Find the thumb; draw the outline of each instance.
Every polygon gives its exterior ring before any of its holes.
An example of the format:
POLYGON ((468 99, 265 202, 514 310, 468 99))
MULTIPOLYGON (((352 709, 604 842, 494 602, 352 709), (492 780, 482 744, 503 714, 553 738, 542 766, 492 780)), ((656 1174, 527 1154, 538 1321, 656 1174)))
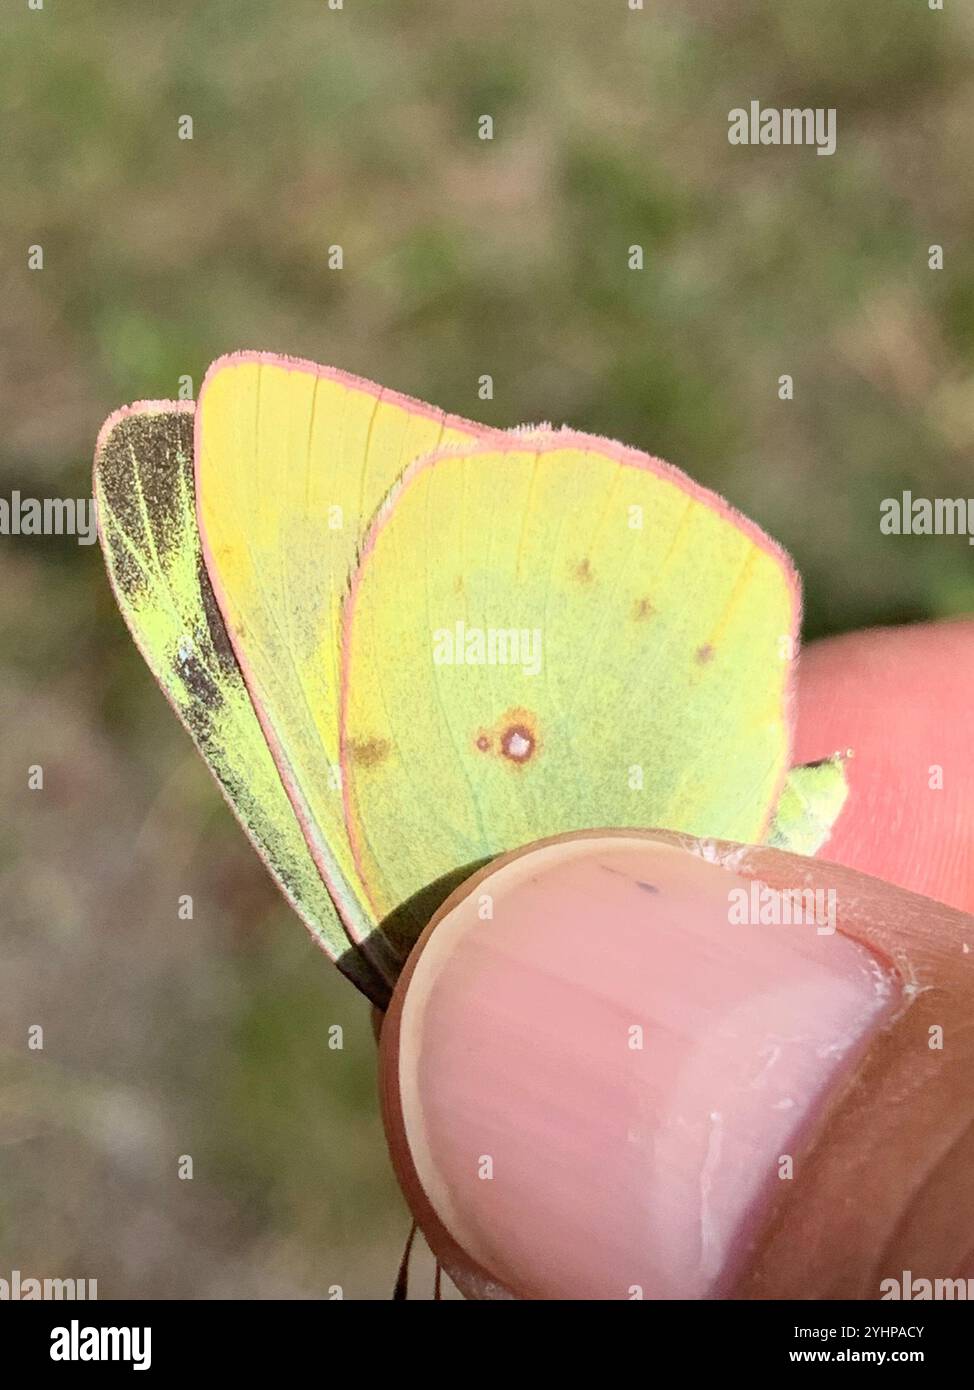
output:
POLYGON ((665 832, 583 832, 518 851, 473 876, 439 910, 410 958, 383 1026, 380 1052, 383 1107, 394 1164, 415 1216, 443 1266, 469 1296, 590 1299, 740 1297, 877 1298, 884 1277, 950 1277, 965 1269, 974 1245, 974 1098, 971 1093, 974 918, 847 869, 770 850, 705 844, 665 832), (786 926, 785 890, 804 890, 805 923, 786 926))

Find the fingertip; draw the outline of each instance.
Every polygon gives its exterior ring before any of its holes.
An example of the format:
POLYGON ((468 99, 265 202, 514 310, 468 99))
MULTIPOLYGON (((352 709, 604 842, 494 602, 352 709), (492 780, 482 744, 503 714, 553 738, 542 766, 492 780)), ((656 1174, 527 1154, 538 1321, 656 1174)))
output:
POLYGON ((897 1005, 901 983, 882 956, 841 933, 824 935, 809 924, 767 929, 732 916, 733 894, 746 891, 746 882, 725 863, 713 864, 674 837, 621 833, 563 837, 501 860, 466 884, 433 920, 395 993, 382 1038, 382 1099, 395 1167, 414 1213, 442 1264, 476 1296, 583 1299, 705 1297, 726 1291, 737 1276, 759 1212, 783 1179, 780 1166, 881 1022, 897 1005))
POLYGON ((849 634, 815 643, 803 652, 799 664, 795 763, 805 763, 848 748, 853 753, 846 766, 850 795, 821 856, 966 911, 974 911, 974 722, 970 715, 974 675, 974 621, 958 620, 849 634))

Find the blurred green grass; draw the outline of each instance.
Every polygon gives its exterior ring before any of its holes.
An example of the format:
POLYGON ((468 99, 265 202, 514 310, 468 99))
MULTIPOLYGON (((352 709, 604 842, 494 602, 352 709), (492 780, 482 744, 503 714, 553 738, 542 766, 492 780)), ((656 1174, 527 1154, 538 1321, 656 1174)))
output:
MULTIPOLYGON (((970 167, 974 20, 960 5, 933 13, 917 0, 668 0, 631 13, 623 0, 357 3, 170 0, 164 7, 48 0, 42 12, 7 6, 0 70, 3 105, 0 490, 83 495, 99 423, 123 400, 171 396, 220 352, 247 346, 311 356, 502 427, 543 418, 620 438, 672 460, 753 516, 793 552, 806 584, 806 635, 974 609, 971 551, 962 538, 882 538, 879 501, 906 488, 931 497, 969 494, 974 436, 974 258, 970 167), (727 111, 752 100, 838 108, 838 153, 728 146, 727 111), (27 246, 44 245, 44 271, 27 271, 27 246), (945 245, 945 269, 927 269, 929 244, 945 245), (795 401, 777 399, 780 374, 795 376, 795 401), (482 113, 496 122, 492 143, 475 138, 482 113), (628 270, 628 247, 644 246, 644 271, 628 270), (194 117, 193 141, 176 139, 182 114, 194 117), (343 245, 344 269, 327 269, 331 244, 343 245), (481 374, 494 377, 493 401, 477 398, 481 374)), ((337 1281, 353 1296, 386 1294, 407 1222, 386 1164, 373 1095, 374 1051, 364 1010, 289 919, 136 655, 111 601, 98 553, 67 541, 0 542, 5 819, 0 846, 4 924, 0 1269, 94 1273, 113 1294, 318 1293, 337 1281), (24 1062, 24 1029, 47 1018, 49 1044, 24 1062), (28 762, 46 765, 44 796, 25 791, 28 762), (176 1184, 175 1156, 197 1155, 194 1183, 176 1184), (329 1022, 346 1027, 345 1052, 326 1049, 329 1022), (179 892, 197 900, 192 924, 175 919, 179 892)))

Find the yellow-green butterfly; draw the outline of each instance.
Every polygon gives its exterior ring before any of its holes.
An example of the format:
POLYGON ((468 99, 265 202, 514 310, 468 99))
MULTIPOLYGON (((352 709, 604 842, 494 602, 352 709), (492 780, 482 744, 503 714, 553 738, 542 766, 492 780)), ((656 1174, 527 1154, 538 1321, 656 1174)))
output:
POLYGON ((604 439, 546 428, 492 431, 337 371, 267 354, 243 353, 220 359, 208 371, 196 405, 144 401, 108 419, 96 449, 95 486, 102 545, 119 606, 142 652, 271 871, 321 946, 372 1001, 383 1007, 411 944, 445 894, 476 865, 529 841, 574 829, 659 826, 707 837, 772 843, 813 854, 828 834, 846 794, 841 759, 790 772, 790 691, 800 611, 798 580, 787 556, 755 526, 671 466, 604 439))

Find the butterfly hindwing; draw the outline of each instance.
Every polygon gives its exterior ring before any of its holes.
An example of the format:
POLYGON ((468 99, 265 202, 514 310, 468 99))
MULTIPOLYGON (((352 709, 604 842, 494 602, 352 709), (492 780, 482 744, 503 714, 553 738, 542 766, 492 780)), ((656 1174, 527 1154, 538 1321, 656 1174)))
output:
POLYGON ((658 826, 710 837, 759 842, 767 827, 787 769, 790 738, 789 687, 799 608, 797 579, 786 557, 763 533, 673 468, 604 440, 564 433, 531 438, 512 436, 437 455, 412 467, 381 509, 365 546, 344 613, 342 759, 347 819, 357 870, 378 919, 397 911, 454 869, 547 835, 580 828, 658 826))

